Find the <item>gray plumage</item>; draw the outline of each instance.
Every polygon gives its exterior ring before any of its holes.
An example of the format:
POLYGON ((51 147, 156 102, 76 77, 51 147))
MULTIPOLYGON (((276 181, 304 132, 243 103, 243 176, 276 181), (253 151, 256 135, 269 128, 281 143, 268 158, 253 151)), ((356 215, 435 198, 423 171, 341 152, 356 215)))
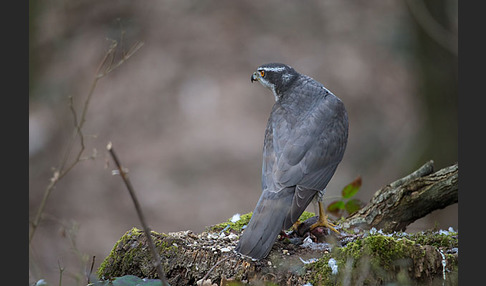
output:
POLYGON ((300 74, 288 65, 273 63, 260 66, 251 77, 252 82, 256 80, 271 90, 276 100, 266 127, 263 151, 262 178, 262 194, 253 212, 252 218, 241 236, 236 249, 240 253, 258 259, 266 257, 270 251, 280 231, 290 228, 297 220, 315 196, 324 191, 342 158, 346 147, 348 134, 348 122, 347 113, 341 100, 325 88, 322 84, 307 76, 300 74))

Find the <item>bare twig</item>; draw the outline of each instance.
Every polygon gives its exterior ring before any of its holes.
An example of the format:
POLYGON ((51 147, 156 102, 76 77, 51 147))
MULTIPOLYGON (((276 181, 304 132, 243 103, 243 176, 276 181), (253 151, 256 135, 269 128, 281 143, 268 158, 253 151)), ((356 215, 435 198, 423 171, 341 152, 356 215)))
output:
POLYGON ((201 280, 204 284, 204 282, 208 277, 209 275, 213 270, 216 266, 230 258, 229 256, 225 258, 220 260, 214 265, 213 265, 201 280))
POLYGON ((87 284, 90 284, 90 278, 94 267, 95 261, 95 257, 97 256, 93 256, 92 259, 90 270, 87 276, 87 284))
MULTIPOLYGON (((101 78, 102 77, 111 72, 120 66, 142 47, 144 43, 142 42, 136 42, 124 56, 115 64, 113 64, 113 59, 103 72, 98 71, 97 77, 101 78)), ((113 54, 109 54, 114 57, 114 50, 116 47, 115 43, 113 46, 113 54)), ((103 66, 101 64, 100 68, 103 66)))
POLYGON ((113 41, 109 49, 105 54, 96 71, 96 73, 81 111, 81 115, 79 118, 73 104, 73 96, 69 97, 69 106, 72 113, 73 114, 74 126, 73 134, 69 142, 65 153, 61 160, 59 167, 55 169, 49 183, 44 192, 41 202, 34 218, 31 224, 31 229, 29 235, 29 244, 31 243, 34 235, 39 224, 40 223, 45 206, 50 195, 58 182, 75 167, 78 163, 82 161, 82 156, 85 150, 85 140, 82 129, 86 120, 86 116, 91 99, 98 82, 102 78, 120 66, 143 46, 143 42, 138 42, 132 46, 128 53, 123 56, 115 65, 113 61, 117 46, 117 42, 113 41), (77 139, 80 143, 80 147, 74 159, 68 164, 68 160, 74 149, 74 143, 77 139))
POLYGON ((58 266, 60 274, 59 277, 59 286, 62 286, 62 278, 64 270, 64 267, 62 267, 60 262, 58 259, 58 266))
POLYGON ((130 194, 132 200, 135 206, 136 211, 141 223, 148 241, 149 247, 152 254, 153 262, 163 286, 169 285, 164 274, 161 263, 160 256, 158 252, 151 236, 151 231, 147 224, 142 210, 130 181, 127 174, 121 164, 114 150, 111 142, 108 142, 107 149, 112 157, 117 167, 118 171, 121 176, 126 187, 130 194))

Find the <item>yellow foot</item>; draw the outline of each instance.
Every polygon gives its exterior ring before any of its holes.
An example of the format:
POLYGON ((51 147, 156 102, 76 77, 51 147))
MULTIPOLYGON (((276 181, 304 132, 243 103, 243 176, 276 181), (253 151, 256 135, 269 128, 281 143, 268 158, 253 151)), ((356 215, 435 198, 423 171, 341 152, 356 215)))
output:
POLYGON ((301 223, 298 219, 292 226, 292 228, 291 226, 292 230, 297 231, 299 226, 302 222, 301 223))
POLYGON ((310 230, 313 230, 318 227, 325 227, 337 233, 337 234, 341 234, 333 227, 337 226, 331 223, 327 220, 327 216, 322 217, 322 220, 320 215, 319 217, 319 220, 315 223, 310 226, 310 230))
POLYGON ((318 202, 319 208, 319 217, 318 221, 310 226, 310 230, 314 230, 317 227, 323 226, 337 233, 337 234, 341 234, 333 227, 337 226, 328 221, 327 216, 324 212, 324 209, 321 202, 318 202))

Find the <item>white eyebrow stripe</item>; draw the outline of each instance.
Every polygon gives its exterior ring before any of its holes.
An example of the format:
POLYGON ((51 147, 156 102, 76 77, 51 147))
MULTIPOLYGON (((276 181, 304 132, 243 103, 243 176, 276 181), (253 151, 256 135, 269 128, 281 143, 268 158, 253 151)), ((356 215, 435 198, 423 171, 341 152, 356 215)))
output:
POLYGON ((285 70, 285 68, 283 67, 264 67, 260 68, 263 69, 265 71, 270 71, 277 72, 285 70))

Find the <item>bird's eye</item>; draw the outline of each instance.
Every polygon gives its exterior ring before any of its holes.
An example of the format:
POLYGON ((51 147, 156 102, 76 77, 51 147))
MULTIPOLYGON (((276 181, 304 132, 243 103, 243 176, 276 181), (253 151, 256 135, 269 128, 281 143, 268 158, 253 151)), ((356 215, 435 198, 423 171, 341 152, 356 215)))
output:
POLYGON ((265 72, 264 70, 260 70, 259 72, 262 78, 263 76, 264 78, 265 72))

